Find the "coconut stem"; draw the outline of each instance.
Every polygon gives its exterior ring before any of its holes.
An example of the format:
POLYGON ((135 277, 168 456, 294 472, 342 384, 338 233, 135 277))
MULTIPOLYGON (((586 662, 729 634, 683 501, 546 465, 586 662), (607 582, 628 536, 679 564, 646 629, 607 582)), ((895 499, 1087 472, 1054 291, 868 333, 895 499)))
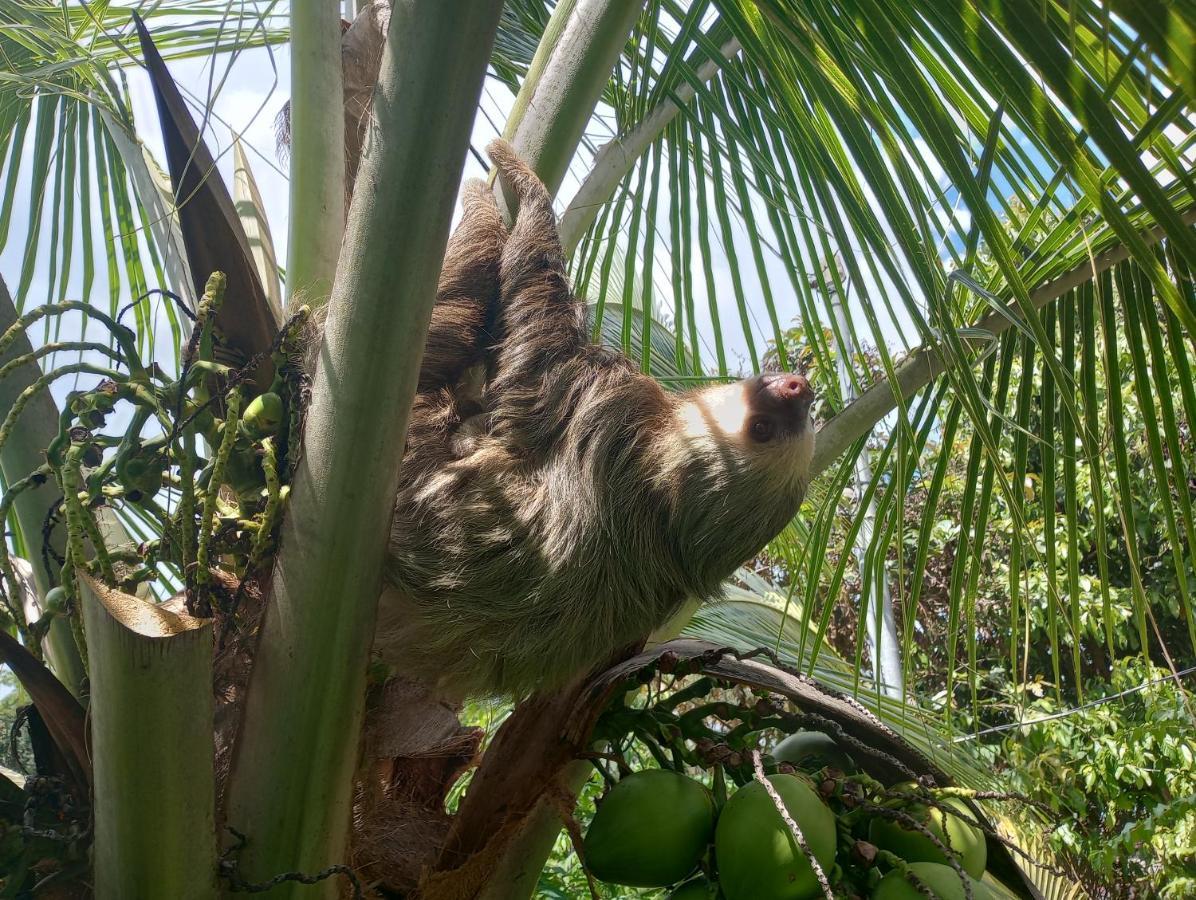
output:
POLYGON ((792 817, 779 794, 765 775, 759 751, 753 750, 751 754, 755 778, 762 786, 789 829, 796 842, 808 860, 819 883, 826 900, 834 900, 828 878, 814 854, 796 820, 792 817))

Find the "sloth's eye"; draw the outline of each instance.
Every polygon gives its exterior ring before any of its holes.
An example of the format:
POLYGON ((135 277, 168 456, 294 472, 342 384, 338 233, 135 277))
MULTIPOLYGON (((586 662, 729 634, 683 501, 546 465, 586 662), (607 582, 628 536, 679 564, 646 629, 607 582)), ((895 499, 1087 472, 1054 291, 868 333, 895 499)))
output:
POLYGON ((750 433, 752 438, 758 442, 767 442, 773 437, 775 428, 773 421, 770 418, 761 418, 754 419, 750 425, 750 433))

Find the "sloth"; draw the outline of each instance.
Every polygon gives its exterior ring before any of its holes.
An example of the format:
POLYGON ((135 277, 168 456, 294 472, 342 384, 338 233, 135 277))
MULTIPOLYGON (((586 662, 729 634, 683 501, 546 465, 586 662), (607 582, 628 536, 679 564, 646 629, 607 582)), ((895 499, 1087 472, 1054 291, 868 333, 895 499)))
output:
POLYGON ((622 354, 590 342, 583 306, 570 291, 550 196, 506 142, 496 141, 487 149, 519 209, 508 235, 489 187, 473 181, 464 190, 462 221, 448 246, 405 445, 380 604, 376 649, 400 674, 423 682, 444 697, 513 696, 559 687, 637 645, 690 600, 716 596, 722 582, 777 534, 794 517, 805 491, 814 442, 811 387, 803 375, 777 372, 682 393, 669 393, 622 354))

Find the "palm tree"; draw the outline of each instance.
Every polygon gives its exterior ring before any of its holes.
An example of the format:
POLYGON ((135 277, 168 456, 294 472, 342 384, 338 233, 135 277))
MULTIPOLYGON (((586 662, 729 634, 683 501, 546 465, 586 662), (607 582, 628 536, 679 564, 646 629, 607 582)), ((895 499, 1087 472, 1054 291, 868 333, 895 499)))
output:
MULTIPOLYGON (((341 865, 345 856, 382 546, 401 446, 426 322, 484 76, 516 93, 504 132, 554 192, 573 171, 582 182, 559 218, 578 291, 592 297, 603 334, 672 386, 726 377, 764 364, 808 365, 823 401, 813 489, 800 515, 768 550, 789 588, 780 617, 705 618, 693 627, 755 646, 777 644, 790 616, 800 625, 792 659, 815 671, 844 578, 858 578, 859 620, 877 619, 878 584, 892 582, 903 609, 917 610, 947 467, 961 463, 967 479, 949 601, 948 680, 962 667, 974 698, 979 680, 974 604, 993 510, 1009 510, 1012 559, 1045 562, 1048 584, 1029 594, 1017 563, 1009 567, 1010 622, 1030 603, 1048 606, 1056 682, 1082 683, 1055 645, 1080 640, 1080 522, 1095 517, 1097 589, 1108 602, 1111 553, 1127 557, 1132 621, 1100 623, 1110 647, 1117 629, 1132 628, 1142 652, 1191 654, 1196 643, 1191 594, 1196 525, 1191 496, 1194 326, 1196 14, 1163 0, 1114 8, 1095 2, 817 0, 596 0, 395 3, 358 182, 388 185, 387 193, 357 192, 346 219, 340 19, 311 5, 144 4, 147 26, 164 57, 226 59, 254 47, 292 45, 291 207, 284 317, 302 300, 329 307, 299 467, 294 474, 225 811, 250 838, 237 863, 248 880, 341 865), (1146 580, 1138 509, 1161 507, 1186 647, 1165 642, 1146 580), (1131 458, 1120 405, 1130 392, 1148 414, 1145 453, 1131 458), (1154 473, 1152 497, 1131 488, 1135 458, 1154 473), (833 529, 843 526, 858 555, 825 553, 833 529), (1025 539, 1030 516, 1050 522, 1044 544, 1025 539), (962 461, 945 452, 962 428, 971 436, 962 461), (912 525, 905 513, 915 490, 929 493, 912 525), (1043 486, 1032 500, 1022 489, 1031 467, 1043 486), (1073 475, 1079 462, 1094 473, 1082 486, 1073 475), (844 523, 840 497, 857 491, 844 523)), ((192 197, 172 195, 131 114, 124 74, 143 60, 126 5, 22 1, 0 9, 7 73, 0 97, 0 241, 22 250, 8 321, 46 301, 64 305, 73 268, 83 267, 82 303, 114 319, 124 303, 168 287, 196 312, 204 286, 187 266, 195 251, 171 211, 192 197), (14 225, 20 187, 28 192, 28 221, 14 225)), ((147 629, 101 625, 118 604, 89 599, 83 578, 95 726, 118 746, 95 760, 97 890, 115 897, 123 884, 157 885, 156 896, 213 896, 218 868, 211 820, 185 814, 212 794, 210 746, 197 747, 192 723, 120 699, 131 644, 175 646, 184 660, 203 625, 179 617, 147 629), (156 775, 173 833, 154 835, 170 852, 130 855, 117 836, 144 831, 144 799, 119 789, 138 753, 129 720, 144 715, 174 764, 156 775)), ((53 487, 23 482, 60 431, 57 409, 31 407, 0 449, 14 555, 33 556, 53 487)), ((535 796, 524 827, 472 857, 496 872, 537 871, 560 825, 535 796)), ((861 627, 849 687, 904 734, 926 724, 866 676, 865 638, 898 640, 891 631, 861 627)), ((187 325, 171 303, 156 322, 145 301, 134 305, 136 351, 153 356, 161 344, 182 361, 187 325)), ((83 666, 62 623, 45 634, 45 653, 65 686, 78 694, 83 666)), ((269 237, 248 176, 238 194, 244 227, 269 237)), ((529 896, 535 879, 496 876, 477 896, 529 896)), ((203 654, 170 670, 183 684, 208 684, 203 654)), ((30 346, 20 387, 0 385, 8 405, 41 374, 30 346)), ((8 579, 9 602, 26 644, 32 633, 8 579)), ((277 269, 257 267, 262 298, 276 290, 277 269)), ((900 643, 909 658, 916 616, 906 615, 900 643)), ((43 602, 57 576, 35 569, 43 602)), ((59 349, 97 353, 77 340, 59 349)))

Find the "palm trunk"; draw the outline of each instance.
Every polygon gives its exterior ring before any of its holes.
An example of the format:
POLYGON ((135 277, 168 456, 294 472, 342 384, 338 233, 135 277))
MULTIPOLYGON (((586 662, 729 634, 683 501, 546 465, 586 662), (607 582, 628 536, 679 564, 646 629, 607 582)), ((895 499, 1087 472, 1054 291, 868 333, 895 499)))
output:
MULTIPOLYGON (((362 168, 321 345, 304 438, 304 456, 296 475, 251 683, 229 791, 228 822, 250 838, 241 859, 246 878, 267 878, 284 871, 314 871, 344 860, 350 819, 351 786, 364 703, 365 675, 400 458, 434 294, 471 127, 501 8, 499 0, 404 0, 395 4, 374 102, 375 126, 362 168)), ((312 897, 309 887, 278 888, 277 896, 312 897)))

